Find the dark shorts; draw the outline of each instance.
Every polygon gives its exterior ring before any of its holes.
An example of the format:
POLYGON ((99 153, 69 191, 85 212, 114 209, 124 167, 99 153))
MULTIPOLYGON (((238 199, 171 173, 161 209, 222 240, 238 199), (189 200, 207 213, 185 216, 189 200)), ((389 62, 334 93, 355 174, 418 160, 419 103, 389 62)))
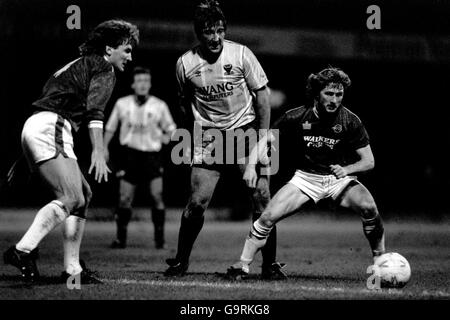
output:
POLYGON ((245 166, 248 162, 249 154, 257 142, 258 129, 255 129, 254 121, 239 128, 227 131, 208 128, 203 128, 201 142, 194 144, 192 166, 221 171, 226 167, 235 166, 245 166))
POLYGON ((120 177, 133 184, 143 183, 148 182, 155 178, 162 176, 163 172, 161 156, 161 152, 145 152, 126 147, 121 147, 121 168, 124 172, 124 176, 120 177))

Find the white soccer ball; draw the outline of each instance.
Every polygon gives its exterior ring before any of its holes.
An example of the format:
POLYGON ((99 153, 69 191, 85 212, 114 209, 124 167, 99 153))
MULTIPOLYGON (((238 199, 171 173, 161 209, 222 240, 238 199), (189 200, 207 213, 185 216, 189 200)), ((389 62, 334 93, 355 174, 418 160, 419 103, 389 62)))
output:
POLYGON ((376 258, 374 262, 376 275, 380 277, 380 283, 381 287, 388 288, 401 288, 405 286, 410 279, 411 275, 411 269, 409 263, 406 258, 399 254, 400 253, 390 252, 391 253, 386 253, 376 258))

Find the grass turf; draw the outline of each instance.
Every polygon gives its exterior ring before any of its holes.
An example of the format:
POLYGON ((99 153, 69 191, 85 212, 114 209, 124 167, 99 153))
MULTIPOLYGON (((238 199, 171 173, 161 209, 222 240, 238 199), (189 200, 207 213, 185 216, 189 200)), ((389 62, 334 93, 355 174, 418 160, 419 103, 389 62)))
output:
MULTIPOLYGON (((243 281, 232 281, 225 278, 226 268, 239 257, 245 237, 250 225, 250 221, 236 222, 207 220, 194 248, 188 273, 185 277, 167 278, 162 275, 167 266, 164 260, 175 255, 180 210, 168 211, 166 230, 167 249, 157 251, 153 246, 151 220, 132 221, 129 230, 129 245, 127 249, 108 249, 109 245, 115 234, 115 226, 113 221, 88 221, 80 255, 91 269, 98 271, 104 285, 82 285, 81 290, 69 290, 66 285, 56 283, 62 270, 62 237, 59 228, 53 231, 40 245, 41 257, 38 264, 43 280, 35 285, 28 285, 21 282, 18 272, 13 266, 0 265, 0 300, 17 299, 73 299, 128 300, 132 299, 157 300, 273 300, 328 299, 403 299, 450 299, 450 235, 449 222, 401 221, 385 221, 387 251, 399 252, 409 260, 413 277, 403 290, 389 290, 373 291, 366 288, 367 275, 366 270, 371 263, 369 248, 358 218, 345 217, 341 219, 309 215, 288 218, 278 224, 278 260, 287 263, 286 270, 289 275, 288 281, 261 281, 259 277, 261 260, 260 253, 252 266, 250 279, 243 281)), ((20 239, 34 217, 34 210, 0 210, 0 249, 5 250, 20 239)))

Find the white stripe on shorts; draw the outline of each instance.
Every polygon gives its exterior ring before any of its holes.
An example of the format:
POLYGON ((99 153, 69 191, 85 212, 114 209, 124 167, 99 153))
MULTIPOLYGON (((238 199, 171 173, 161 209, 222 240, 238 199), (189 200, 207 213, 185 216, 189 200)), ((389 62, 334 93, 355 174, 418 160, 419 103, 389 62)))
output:
POLYGON ((69 122, 54 112, 47 111, 43 111, 30 116, 25 123, 22 132, 22 146, 24 153, 31 168, 35 167, 36 164, 54 158, 60 153, 65 157, 71 158, 77 160, 73 150, 73 139, 71 131, 71 126, 69 122))

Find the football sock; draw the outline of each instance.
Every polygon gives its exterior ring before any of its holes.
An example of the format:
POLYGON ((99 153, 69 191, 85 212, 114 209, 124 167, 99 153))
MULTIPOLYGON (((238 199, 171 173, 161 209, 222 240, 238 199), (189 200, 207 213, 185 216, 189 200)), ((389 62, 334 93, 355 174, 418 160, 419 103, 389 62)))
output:
POLYGON ((79 256, 80 246, 84 232, 84 230, 86 219, 71 215, 64 221, 63 230, 64 261, 64 268, 67 273, 72 275, 80 273, 82 269, 79 262, 79 256))
POLYGON ((117 238, 120 242, 125 244, 127 240, 127 228, 130 221, 131 220, 132 212, 131 208, 124 208, 118 207, 120 208, 117 208, 115 216, 117 228, 117 238))
POLYGON ((191 252, 195 241, 203 226, 204 220, 204 216, 187 218, 182 214, 180 227, 179 232, 178 245, 176 259, 183 263, 188 263, 191 252))
POLYGON ((45 236, 65 219, 69 214, 62 202, 57 200, 53 200, 38 211, 33 222, 25 234, 22 238, 16 245, 17 250, 29 253, 30 252, 37 247, 40 242, 45 236))
POLYGON ((366 219, 362 218, 363 230, 365 235, 369 242, 372 252, 373 256, 377 256, 385 253, 384 229, 382 219, 378 213, 374 218, 370 219, 366 219))
POLYGON ((152 211, 152 219, 154 227, 154 239, 157 244, 163 244, 164 242, 164 233, 165 215, 165 211, 166 210, 162 209, 153 208, 152 211))
MULTIPOLYGON (((266 243, 264 246, 261 250, 261 252, 263 260, 263 267, 271 265, 276 261, 276 250, 277 242, 276 225, 274 225, 270 233, 266 243)), ((257 218, 261 217, 261 212, 254 211, 254 216, 253 216, 255 220, 252 222, 255 222, 257 218)))
POLYGON ((243 264, 249 264, 252 262, 257 251, 262 248, 265 244, 272 228, 262 225, 258 218, 253 224, 249 234, 246 239, 242 253, 240 259, 243 264))

